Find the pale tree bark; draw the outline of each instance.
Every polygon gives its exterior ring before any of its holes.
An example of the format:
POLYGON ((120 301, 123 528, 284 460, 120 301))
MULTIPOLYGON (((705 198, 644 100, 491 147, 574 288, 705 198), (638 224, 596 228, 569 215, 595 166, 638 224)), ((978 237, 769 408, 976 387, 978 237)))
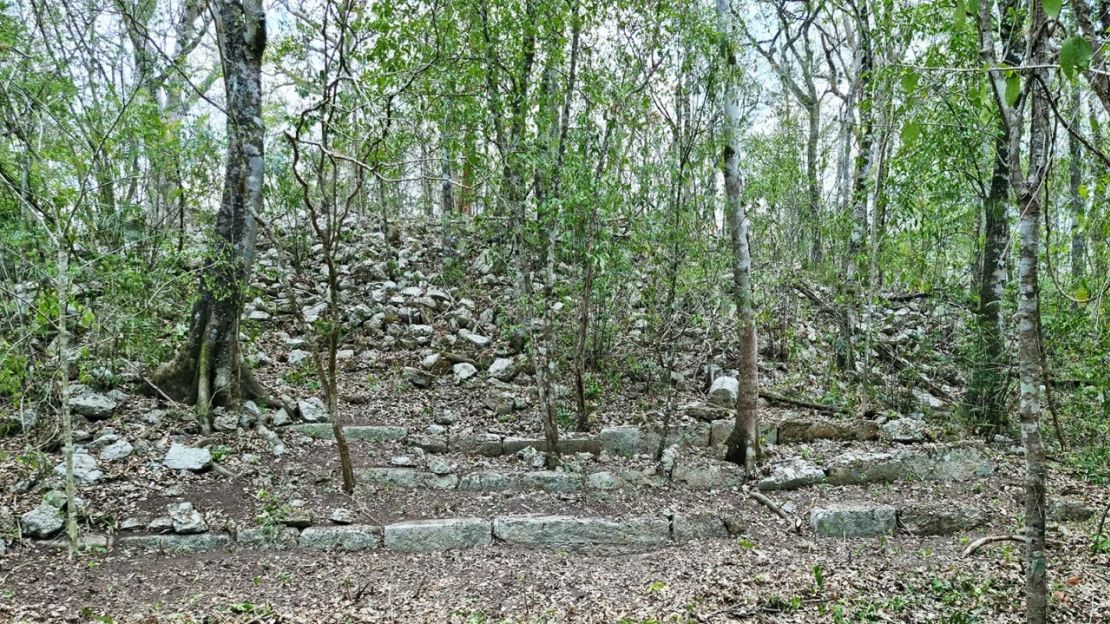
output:
POLYGON ((68 246, 61 225, 62 221, 59 217, 56 239, 57 261, 55 287, 58 304, 58 334, 56 339, 58 364, 58 385, 63 448, 65 468, 64 483, 66 503, 66 532, 69 558, 72 559, 76 554, 78 543, 77 510, 74 469, 74 439, 73 422, 69 399, 69 359, 68 355, 69 333, 67 321, 70 291, 69 282, 68 246))
MULTIPOLYGON (((1027 624, 1044 624, 1047 620, 1047 561, 1045 543, 1046 506, 1046 462, 1040 422, 1044 399, 1044 386, 1041 345, 1038 272, 1039 266, 1041 195, 1047 172, 1050 146, 1048 80, 1050 26, 1041 0, 1030 0, 1027 32, 1024 85, 1016 103, 1012 105, 1006 99, 1006 75, 1002 69, 994 69, 990 73, 994 95, 1007 127, 1009 143, 1010 182, 1018 202, 1020 243, 1017 271, 1018 287, 1016 326, 1018 349, 1021 430, 1025 456, 1025 588, 1027 624), (1024 107, 1029 104, 1029 137, 1023 142, 1024 107), (1027 170, 1021 167, 1021 151, 1024 144, 1028 148, 1027 170)), ((996 56, 991 10, 993 2, 981 2, 979 16, 980 55, 988 67, 998 67, 996 56)))
POLYGON ((730 222, 734 295, 739 319, 740 358, 739 373, 739 388, 736 407, 736 424, 726 442, 726 460, 745 466, 749 474, 753 474, 760 459, 758 416, 758 353, 751 280, 751 259, 749 243, 749 223, 741 196, 742 182, 739 166, 740 132, 741 115, 737 82, 739 72, 734 46, 734 23, 728 0, 716 0, 716 10, 721 39, 721 58, 725 76, 722 96, 723 172, 725 183, 725 214, 730 222))
MULTIPOLYGON (((993 164, 991 181, 983 201, 983 244, 979 254, 977 282, 978 302, 976 311, 979 348, 971 379, 964 400, 964 410, 978 433, 990 438, 1008 428, 1009 420, 1005 410, 1005 381, 1008 362, 1005 346, 1005 324, 1002 311, 1002 302, 1008 279, 1008 262, 1011 231, 1007 214, 1010 194, 1010 141, 1006 110, 998 108, 998 131, 993 141, 993 164)), ((999 4, 999 25, 1002 55, 1008 65, 1017 67, 1021 62, 1021 30, 1014 20, 1016 0, 1002 0, 999 4)))
POLYGON ((857 134, 858 150, 853 175, 851 202, 851 220, 852 224, 847 255, 844 264, 844 285, 847 292, 847 300, 837 357, 838 366, 843 370, 854 371, 856 351, 856 327, 859 315, 861 285, 858 273, 865 254, 865 244, 868 239, 868 199, 874 159, 873 85, 874 57, 868 5, 867 0, 858 0, 851 8, 855 22, 858 57, 856 83, 858 118, 857 134))
POLYGON ((227 133, 228 148, 222 199, 215 226, 215 246, 198 283, 199 294, 192 311, 187 341, 176 358, 155 372, 155 383, 167 394, 176 400, 195 403, 202 430, 211 431, 211 408, 216 402, 236 407, 244 398, 265 398, 241 354, 238 337, 244 289, 249 280, 254 257, 257 226, 254 216, 261 212, 264 170, 263 132, 261 101, 261 62, 266 43, 265 16, 261 0, 212 0, 209 4, 216 23, 226 93, 227 133))

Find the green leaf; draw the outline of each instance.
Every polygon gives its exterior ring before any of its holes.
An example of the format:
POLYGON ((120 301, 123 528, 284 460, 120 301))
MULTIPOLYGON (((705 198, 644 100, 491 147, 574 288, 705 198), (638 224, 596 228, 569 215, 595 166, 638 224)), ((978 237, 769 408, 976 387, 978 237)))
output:
POLYGON ((917 71, 913 68, 906 68, 901 80, 901 85, 903 90, 907 95, 912 94, 915 92, 918 86, 920 77, 917 71))
POLYGON ((1064 41, 1059 54, 1059 62, 1062 72, 1070 79, 1074 79, 1078 71, 1085 71, 1089 68, 1092 55, 1092 49, 1084 36, 1074 35, 1064 41))
POLYGON ((1012 71, 1007 77, 1006 81, 1005 98, 1006 103, 1010 106, 1014 106, 1017 102, 1021 93, 1021 80, 1019 75, 1012 71))
POLYGON ((957 32, 962 31, 966 20, 967 13, 965 0, 956 0, 955 15, 954 17, 953 30, 957 32))
POLYGON ((1043 5, 1045 12, 1050 19, 1057 19, 1061 10, 1062 4, 1062 0, 1043 0, 1043 5))
POLYGON ((901 139, 904 146, 911 146, 916 142, 921 132, 921 128, 919 123, 913 120, 905 122, 901 130, 901 139))

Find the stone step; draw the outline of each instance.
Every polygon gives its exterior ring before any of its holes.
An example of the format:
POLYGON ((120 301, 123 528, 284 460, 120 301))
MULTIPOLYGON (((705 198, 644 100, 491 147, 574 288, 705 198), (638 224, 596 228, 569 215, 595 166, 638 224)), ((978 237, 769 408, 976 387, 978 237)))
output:
MULTIPOLYGON (((681 455, 667 473, 652 465, 642 469, 619 467, 579 472, 494 470, 473 467, 461 470, 440 460, 428 460, 429 467, 439 461, 438 473, 417 468, 375 467, 357 469, 358 482, 363 485, 398 488, 516 493, 535 491, 554 493, 566 493, 599 490, 629 490, 639 488, 677 488, 689 490, 725 490, 737 488, 748 482, 747 472, 732 463, 701 458, 692 460, 681 455)), ((764 491, 788 490, 823 484, 839 486, 902 481, 965 481, 990 476, 994 465, 983 448, 970 443, 895 449, 890 452, 866 453, 846 453, 823 467, 798 457, 770 463, 768 475, 756 480, 755 486, 764 491)))
POLYGON ((413 489, 428 489, 510 493, 538 492, 563 493, 672 487, 693 490, 718 490, 736 488, 748 481, 744 469, 732 464, 721 462, 707 465, 679 465, 669 476, 633 469, 604 470, 582 473, 542 470, 529 471, 476 470, 459 475, 453 474, 440 475, 414 468, 376 467, 355 469, 359 485, 413 489))
MULTIPOLYGON (((127 534, 111 537, 101 534, 88 534, 81 537, 83 547, 139 549, 173 553, 185 553, 237 548, 268 550, 312 550, 345 552, 381 549, 403 552, 437 552, 489 546, 510 546, 530 548, 614 548, 630 550, 649 550, 698 539, 725 539, 746 533, 749 520, 737 512, 666 511, 657 514, 622 517, 579 516, 556 514, 507 514, 490 517, 465 517, 399 521, 382 526, 353 524, 349 525, 308 526, 301 529, 285 526, 253 526, 234 533, 160 534, 127 534)), ((842 501, 814 506, 809 513, 811 527, 818 537, 861 538, 900 534, 915 536, 952 534, 972 530, 986 521, 982 514, 933 503, 906 503, 898 506, 862 501, 842 501)), ((64 539, 36 541, 49 548, 65 548, 64 539)), ((760 522, 774 522, 767 511, 760 518, 760 522)))
MULTIPOLYGON (((547 452, 547 441, 541 436, 522 436, 493 433, 452 433, 440 427, 433 432, 418 432, 401 425, 350 425, 343 428, 348 440, 361 440, 371 442, 399 441, 435 453, 449 452, 492 457, 511 455, 529 446, 547 452)), ((790 419, 780 423, 770 422, 761 424, 761 436, 765 442, 776 444, 808 443, 818 440, 860 441, 875 441, 880 439, 880 428, 875 422, 866 420, 837 421, 817 419, 790 419)), ((663 438, 660 431, 631 425, 604 427, 598 434, 563 433, 560 437, 559 448, 562 453, 570 454, 584 452, 625 457, 643 454, 655 455, 663 438)), ((734 426, 733 419, 719 419, 711 422, 681 423, 668 432, 664 447, 671 446, 702 448, 723 446, 734 426)), ((297 432, 318 439, 332 439, 333 433, 330 423, 302 423, 279 428, 297 432)))

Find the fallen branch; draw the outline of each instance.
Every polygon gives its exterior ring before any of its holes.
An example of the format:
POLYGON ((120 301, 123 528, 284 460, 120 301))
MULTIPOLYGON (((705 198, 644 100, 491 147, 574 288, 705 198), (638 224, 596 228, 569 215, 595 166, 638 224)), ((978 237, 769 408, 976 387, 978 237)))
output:
POLYGON ((758 491, 754 491, 745 486, 743 490, 745 495, 768 508, 779 517, 792 525, 792 530, 797 533, 801 533, 802 524, 799 519, 790 515, 771 499, 758 491))
POLYGON ((210 464, 213 472, 226 477, 233 480, 238 478, 242 476, 242 475, 234 472, 214 461, 210 464))
POLYGON ((816 411, 827 413, 842 413, 847 414, 851 412, 848 409, 843 407, 820 404, 802 399, 796 399, 772 392, 768 391, 760 390, 758 396, 773 403, 777 403, 806 408, 816 411))
POLYGON ((984 546, 997 542, 1008 541, 1012 541, 1022 543, 1026 543, 1026 537, 1019 535, 994 535, 980 538, 974 541, 962 552, 961 556, 966 558, 984 546))

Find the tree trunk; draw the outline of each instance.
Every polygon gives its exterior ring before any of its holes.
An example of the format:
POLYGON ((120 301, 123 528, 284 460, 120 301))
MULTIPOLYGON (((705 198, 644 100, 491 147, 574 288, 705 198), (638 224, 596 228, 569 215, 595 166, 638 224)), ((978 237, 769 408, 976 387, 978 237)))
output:
POLYGON ((819 176, 819 158, 818 154, 820 134, 820 101, 816 97, 806 103, 808 125, 806 151, 806 167, 808 204, 806 214, 808 221, 810 247, 809 252, 809 261, 814 266, 819 265, 823 258, 820 217, 821 209, 821 196, 819 176))
MULTIPOLYGON (((1073 134, 1068 133, 1069 161, 1069 194, 1071 218, 1071 232, 1070 267, 1073 283, 1078 284, 1085 274, 1086 241, 1083 230, 1085 211, 1085 199, 1081 191, 1084 175, 1082 158, 1083 154, 1080 142, 1073 134)), ((1082 116, 1081 92, 1078 81, 1072 86, 1071 101, 1071 126, 1078 132, 1082 116)), ((1097 147, 1100 131, 1096 130, 1092 133, 1097 147)))
POLYGON ((1009 169, 1007 165, 1008 141, 1004 133, 1002 127, 994 141, 994 165, 989 191, 983 202, 984 226, 984 241, 978 266, 978 284, 977 329, 979 341, 976 364, 964 401, 964 409, 977 432, 988 437, 1007 429, 1008 419, 1004 410, 1005 402, 1004 385, 1006 365, 1002 304, 1007 278, 1007 262, 1010 231, 1007 215, 1007 202, 1009 195, 1009 169))
POLYGON ((266 43, 265 16, 260 0, 213 0, 210 4, 216 24, 227 99, 227 158, 221 205, 216 219, 214 249, 201 274, 198 297, 193 307, 187 341, 178 355, 155 374, 155 383, 173 399, 196 404, 198 419, 204 432, 211 431, 211 408, 216 402, 236 406, 243 398, 263 398, 262 393, 241 356, 238 338, 244 288, 249 281, 254 253, 257 225, 253 217, 261 210, 264 169, 263 134, 261 103, 261 60, 266 43))
POLYGON ((64 483, 66 504, 66 532, 69 558, 73 559, 76 553, 78 542, 77 513, 77 502, 75 490, 74 463, 74 442, 73 423, 69 400, 69 365, 68 350, 69 332, 67 322, 68 305, 70 289, 69 284, 68 250, 65 237, 59 225, 59 231, 56 237, 57 249, 57 275, 55 279, 56 294, 58 302, 58 333, 56 341, 57 346, 59 395, 63 450, 65 467, 64 483))
POLYGON ((864 0, 856 9, 855 19, 858 42, 859 62, 856 89, 859 95, 857 102, 859 114, 858 139, 859 149, 854 170, 851 200, 852 226, 845 266, 844 284, 847 291, 846 313, 843 318, 837 364, 840 369, 850 371, 855 369, 855 330, 859 314, 861 285, 858 273, 865 254, 865 243, 868 238, 868 186, 874 161, 873 147, 874 139, 872 77, 873 67, 873 54, 867 4, 864 0))
POLYGON ((1025 90, 1032 98, 1030 116, 1028 147, 1028 174, 1022 177, 1019 167, 1013 166, 1011 175, 1020 207, 1020 247, 1018 265, 1017 337, 1018 341, 1021 426, 1026 465, 1025 486, 1025 535, 1027 542, 1025 557, 1026 592, 1026 624, 1044 624, 1047 620, 1047 563, 1045 545, 1046 503, 1046 463, 1040 424, 1044 386, 1039 329, 1040 319, 1038 274, 1039 264, 1041 194, 1047 171, 1049 146, 1049 95, 1046 90, 1049 79, 1048 24, 1042 0, 1032 0, 1028 43, 1030 71, 1025 90))
POLYGON ((724 148, 723 153, 723 172, 725 183, 725 214, 730 221, 729 230, 732 236, 734 294, 739 320, 740 353, 739 386, 736 408, 736 424, 726 442, 726 460, 745 466, 749 474, 754 474, 760 455, 758 416, 758 392, 757 341, 753 310, 748 220, 741 196, 742 182, 739 169, 740 113, 736 81, 739 71, 735 55, 733 37, 734 25, 728 0, 715 0, 719 28, 722 33, 721 55, 725 71, 725 82, 722 96, 724 148))

